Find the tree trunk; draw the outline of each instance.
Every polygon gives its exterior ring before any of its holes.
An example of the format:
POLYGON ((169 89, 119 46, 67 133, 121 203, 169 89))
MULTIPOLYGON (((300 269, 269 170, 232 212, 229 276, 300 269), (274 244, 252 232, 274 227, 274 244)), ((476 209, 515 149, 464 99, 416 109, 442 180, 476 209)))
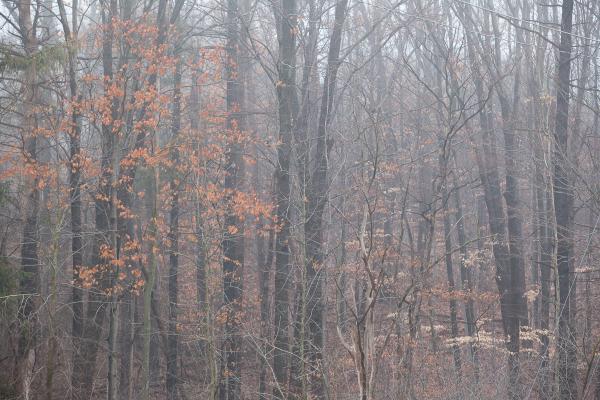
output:
MULTIPOLYGON (((465 312, 466 329, 467 333, 471 338, 475 339, 477 335, 475 321, 474 300, 473 302, 474 288, 473 275, 471 269, 474 266, 467 266, 466 261, 468 256, 467 241, 465 232, 464 219, 462 208, 462 204, 460 196, 460 188, 456 186, 455 182, 454 194, 455 216, 460 257, 460 265, 461 287, 462 291, 466 293, 465 312)), ((479 357, 477 353, 476 343, 470 343, 469 347, 474 368, 475 380, 479 382, 479 357)))
MULTIPOLYGON (((480 113, 480 125, 483 139, 481 144, 483 155, 477 151, 476 156, 480 178, 484 189, 484 197, 488 213, 488 220, 490 231, 493 236, 492 250, 496 264, 496 281, 500 297, 500 306, 504 331, 508 339, 507 347, 509 352, 508 360, 509 376, 508 392, 511 399, 518 399, 520 395, 519 382, 519 363, 518 356, 520 340, 520 322, 519 317, 520 299, 515 298, 514 284, 512 270, 511 255, 507 236, 506 219, 503 203, 493 127, 493 115, 490 106, 486 106, 486 110, 480 113)), ((483 85, 483 81, 477 57, 484 50, 476 50, 477 41, 473 38, 471 8, 467 4, 462 11, 462 18, 467 30, 467 47, 470 66, 474 76, 474 83, 479 104, 484 104, 486 98, 483 85)))
POLYGON ((157 213, 158 181, 156 168, 150 168, 149 186, 146 193, 148 215, 147 216, 149 222, 147 242, 148 262, 145 273, 145 280, 143 294, 142 339, 142 389, 140 393, 142 400, 148 400, 151 398, 150 387, 153 380, 152 369, 152 341, 155 336, 153 333, 153 320, 155 296, 159 286, 157 282, 158 263, 156 251, 159 245, 158 240, 157 213))
MULTIPOLYGON (((118 346, 117 339, 118 335, 119 309, 119 301, 118 296, 113 294, 111 296, 109 312, 109 326, 108 349, 108 400, 117 400, 118 387, 119 383, 117 378, 118 374, 117 359, 118 361, 117 346, 118 346)), ((111 289, 116 284, 115 279, 118 275, 118 270, 111 279, 111 289)))
POLYGON ((277 93, 279 124, 279 145, 277 151, 276 180, 275 194, 276 202, 276 215, 278 227, 275 246, 274 318, 274 330, 273 369, 276 380, 272 395, 276 399, 286 399, 285 388, 288 380, 289 362, 288 354, 289 350, 289 321, 291 277, 290 252, 290 218, 289 214, 291 190, 290 175, 290 165, 292 138, 298 107, 296 88, 296 44, 297 22, 296 0, 281 0, 281 9, 275 8, 275 17, 279 23, 277 29, 279 52, 279 57, 277 65, 278 74, 277 93))
MULTIPOLYGON (((522 218, 520 207, 520 192, 518 182, 518 173, 519 167, 517 163, 518 149, 519 149, 515 133, 517 126, 520 106, 521 64, 522 43, 523 41, 521 29, 516 28, 515 61, 515 67, 513 93, 513 100, 511 105, 501 85, 497 85, 502 118, 503 119, 502 130, 504 141, 505 182, 504 197, 506 205, 507 226, 511 271, 511 285, 512 297, 516 303, 514 312, 516 312, 520 321, 520 325, 527 326, 528 322, 527 302, 524 296, 525 288, 525 267, 523 247, 522 218)), ((499 30, 495 28, 495 32, 500 35, 499 30)))
POLYGON ((223 289, 224 309, 226 314, 225 325, 225 336, 222 348, 223 363, 219 386, 219 399, 224 400, 237 400, 241 398, 241 363, 242 337, 240 330, 242 315, 243 276, 244 262, 244 222, 232 207, 236 192, 243 190, 244 171, 243 148, 243 137, 245 128, 244 105, 244 83, 240 48, 243 44, 241 33, 240 6, 237 0, 227 0, 227 44, 226 49, 228 58, 225 70, 227 83, 226 92, 227 118, 227 130, 230 137, 227 144, 226 165, 226 173, 224 185, 228 210, 225 217, 222 246, 223 250, 223 289))
MULTIPOLYGON (((450 314, 451 336, 454 339, 459 336, 459 332, 457 318, 457 302, 455 296, 455 289, 454 274, 452 256, 452 248, 451 231, 450 218, 448 206, 449 197, 447 191, 445 183, 442 192, 443 209, 444 245, 445 252, 444 256, 446 268, 448 287, 450 314)), ((461 375, 461 353, 459 345, 455 343, 452 347, 453 358, 455 367, 458 374, 461 375)))
POLYGON ((325 259, 323 245, 323 212, 328 199, 329 186, 328 177, 329 155, 334 141, 328 133, 329 126, 333 112, 333 103, 337 81, 337 75, 340 64, 340 50, 348 0, 340 0, 336 2, 334 22, 327 61, 327 70, 324 80, 323 93, 318 123, 315 168, 309 178, 309 188, 306 194, 308 201, 307 219, 305 223, 306 259, 305 287, 307 288, 307 304, 304 308, 305 315, 304 320, 308 327, 308 342, 306 347, 308 355, 309 368, 307 372, 311 378, 311 395, 317 398, 323 398, 325 394, 323 360, 323 313, 324 309, 323 286, 325 274, 325 259))
POLYGON ((561 400, 577 398, 577 364, 574 322, 576 310, 576 295, 575 280, 572 269, 573 246, 572 241, 573 211, 574 195, 569 175, 568 136, 571 56, 572 46, 572 36, 573 0, 562 0, 561 35, 559 51, 557 89, 556 100, 556 115, 554 136, 553 163, 554 208, 556 220, 557 248, 558 285, 560 293, 557 347, 559 396, 561 400))
POLYGON ((128 291, 123 294, 120 305, 119 338, 119 351, 120 355, 119 374, 119 390, 118 398, 121 400, 130 400, 133 393, 133 389, 132 374, 133 364, 135 329, 136 324, 135 317, 135 296, 128 291))
MULTIPOLYGON (((268 344, 271 337, 270 322, 271 324, 270 301, 270 287, 271 273, 273 258, 273 246, 275 239, 275 233, 272 227, 269 231, 269 235, 266 245, 263 239, 257 240, 258 254, 258 261, 261 269, 259 278, 260 288, 260 309, 261 331, 261 340, 268 344)), ((259 400, 265 400, 269 398, 267 391, 268 378, 267 380, 269 358, 268 353, 268 347, 264 345, 260 347, 259 362, 260 366, 259 377, 259 400)))
MULTIPOLYGON (((539 281, 539 293, 533 306, 539 315, 537 327, 544 332, 548 331, 550 324, 550 292, 553 246, 553 234, 551 224, 551 216, 554 212, 550 208, 551 202, 548 196, 552 195, 548 182, 545 162, 548 158, 546 139, 542 133, 546 128, 545 122, 549 111, 542 98, 544 92, 545 62, 547 43, 543 38, 548 34, 548 28, 542 28, 541 35, 537 40, 534 58, 534 64, 531 69, 529 84, 530 107, 529 126, 532 132, 531 142, 534 164, 534 176, 533 180, 535 188, 534 197, 535 222, 534 226, 537 242, 534 269, 538 271, 539 281)), ((540 361, 540 376, 539 391, 541 398, 549 398, 552 392, 551 379, 549 368, 549 338, 547 334, 541 334, 540 361)), ((548 22, 548 8, 541 4, 538 8, 538 20, 542 23, 548 22)))
MULTIPOLYGON (((35 347, 37 343, 36 312, 40 304, 39 299, 40 292, 38 246, 39 237, 38 228, 38 218, 40 198, 40 192, 38 188, 39 177, 34 176, 27 183, 28 194, 24 207, 24 216, 25 222, 22 235, 21 258, 20 292, 23 296, 18 315, 20 331, 18 341, 16 380, 16 390, 23 398, 28 400, 31 395, 31 385, 33 378, 33 369, 36 356, 35 347)), ((37 168, 37 121, 34 108, 38 105, 38 92, 36 62, 33 57, 37 51, 38 43, 31 16, 31 2, 27 0, 17 1, 18 17, 18 22, 21 33, 21 39, 27 60, 27 66, 24 72, 22 92, 23 100, 22 135, 24 143, 24 156, 27 166, 37 168)))
POLYGON ((178 400, 178 340, 179 334, 177 330, 178 288, 179 248, 179 198, 180 184, 177 169, 179 158, 178 138, 181 125, 181 84, 182 78, 181 61, 177 61, 174 77, 174 85, 171 133, 172 141, 171 159, 174 167, 170 179, 171 204, 170 215, 170 223, 168 237, 169 247, 169 276, 168 283, 169 315, 167 345, 167 360, 166 387, 168 400, 178 400))
POLYGON ((76 0, 72 4, 72 23, 70 27, 65 6, 63 0, 58 0, 60 19, 68 48, 68 72, 71 107, 71 131, 69 132, 70 146, 69 162, 70 162, 69 176, 71 231, 72 237, 71 241, 73 286, 71 300, 73 313, 72 326, 72 341, 73 361, 81 350, 80 340, 83 330, 84 317, 83 312, 83 292, 80 286, 79 269, 83 267, 82 222, 81 187, 81 117, 79 107, 81 97, 79 93, 76 69, 76 49, 78 22, 77 11, 78 4, 76 0))
MULTIPOLYGON (((117 107, 119 107, 113 99, 111 106, 111 115, 110 120, 104 120, 102 126, 102 141, 101 176, 97 194, 95 198, 95 233, 92 263, 92 267, 98 267, 102 270, 98 273, 97 280, 100 286, 91 289, 89 293, 88 304, 81 340, 82 346, 74 361, 72 380, 73 391, 72 395, 74 400, 81 400, 90 398, 92 391, 96 368, 96 360, 99 344, 99 340, 105 316, 106 298, 104 291, 107 285, 108 276, 103 267, 107 261, 101 258, 100 253, 102 246, 112 246, 107 240, 112 212, 112 170, 114 147, 114 141, 113 122, 116 117, 117 107)), ((103 36, 102 53, 103 71, 106 81, 105 94, 108 98, 108 86, 113 78, 113 26, 110 21, 117 13, 117 5, 116 0, 111 0, 108 9, 102 7, 102 20, 105 27, 103 36)))

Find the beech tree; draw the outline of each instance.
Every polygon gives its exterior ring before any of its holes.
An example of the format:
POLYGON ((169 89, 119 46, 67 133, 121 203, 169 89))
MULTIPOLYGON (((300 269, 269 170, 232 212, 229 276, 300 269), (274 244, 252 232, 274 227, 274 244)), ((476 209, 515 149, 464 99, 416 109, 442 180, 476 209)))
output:
POLYGON ((345 399, 591 399, 600 393, 598 258, 600 219, 598 168, 600 8, 595 0, 534 2, 526 0, 275 0, 271 2, 230 0, 102 0, 5 0, 0 8, 0 398, 13 399, 345 399))

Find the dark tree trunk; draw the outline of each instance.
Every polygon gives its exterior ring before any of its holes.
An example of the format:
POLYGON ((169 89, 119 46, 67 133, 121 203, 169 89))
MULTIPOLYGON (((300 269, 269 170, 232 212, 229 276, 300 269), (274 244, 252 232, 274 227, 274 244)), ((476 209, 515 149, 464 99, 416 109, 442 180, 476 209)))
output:
POLYGON ((242 45, 240 5, 237 0, 227 0, 227 47, 226 79, 227 129, 229 134, 226 165, 225 188, 229 208, 225 217, 225 227, 222 244, 223 252, 223 283, 224 305, 226 314, 225 325, 225 336, 222 348, 223 363, 219 385, 219 399, 224 400, 237 400, 241 398, 241 364, 242 336, 240 332, 242 308, 244 256, 244 222, 234 209, 232 204, 236 191, 243 190, 244 170, 242 135, 245 129, 244 104, 244 82, 240 49, 242 45))
POLYGON ((327 61, 327 70, 324 81, 323 93, 318 123, 315 168, 309 179, 309 187, 306 195, 308 199, 307 219, 305 223, 306 257, 306 267, 305 282, 307 303, 304 309, 305 315, 304 320, 308 327, 308 342, 306 348, 308 356, 309 368, 307 372, 311 378, 311 395, 317 398, 323 398, 325 394, 323 360, 323 313, 324 309, 323 288, 325 273, 323 241, 323 212, 328 199, 329 184, 328 179, 328 159, 333 143, 333 138, 327 133, 333 112, 333 103, 337 81, 337 75, 340 63, 340 50, 348 0, 339 0, 336 4, 334 22, 327 61))
MULTIPOLYGON (((492 250, 496 264, 496 281, 500 297, 500 305, 504 332, 508 337, 507 347, 509 351, 508 363, 509 373, 508 393, 511 399, 518 399, 520 395, 519 380, 519 364, 518 355, 520 344, 520 327, 519 312, 521 300, 514 297, 511 255, 507 236, 506 217, 503 203, 493 127, 493 116, 489 105, 479 116, 482 135, 482 144, 483 154, 476 155, 480 178, 484 189, 484 197, 488 213, 488 220, 490 231, 493 236, 492 250)), ((482 105, 486 99, 482 77, 477 56, 483 52, 476 49, 477 42, 472 32, 467 34, 467 44, 469 60, 474 77, 474 83, 478 100, 482 105)), ((463 22, 468 30, 472 29, 472 23, 471 8, 467 5, 462 11, 463 22)))
POLYGON ((277 151, 276 180, 275 194, 276 204, 276 213, 278 228, 275 245, 274 319, 274 332, 273 369, 275 377, 273 395, 277 400, 286 398, 285 392, 288 379, 289 365, 289 321, 291 277, 290 252, 290 218, 289 214, 291 189, 290 178, 290 164, 292 140, 294 125, 298 111, 298 102, 296 90, 296 43, 297 21, 296 0, 281 0, 280 4, 281 8, 275 7, 275 16, 278 23, 277 31, 279 51, 279 57, 277 65, 278 75, 277 93, 279 124, 279 138, 280 144, 277 151))
POLYGON ((554 204, 556 221, 557 247, 558 286, 560 294, 559 301, 559 328, 557 342, 559 395, 560 400, 577 398, 577 366, 574 322, 576 310, 575 304, 576 294, 575 282, 572 268, 573 246, 572 241, 573 209, 574 197, 569 175, 568 136, 570 84, 570 71, 571 67, 573 0, 562 0, 561 35, 559 51, 557 89, 556 100, 556 118, 555 123, 553 165, 554 204))
POLYGON ((119 381, 118 394, 120 400, 127 400, 131 399, 134 389, 132 380, 133 358, 134 352, 135 324, 135 298, 130 292, 126 292, 121 299, 119 329, 119 357, 120 361, 119 366, 119 381))
MULTIPOLYGON (((518 168, 517 159, 519 147, 515 135, 519 106, 519 92, 521 83, 520 62, 521 44, 516 45, 516 66, 513 101, 511 106, 504 94, 500 95, 501 112, 503 120, 503 125, 502 129, 504 140, 505 182, 504 197, 506 205, 508 240, 511 270, 511 284, 512 298, 516 301, 515 310, 520 320, 520 325, 528 326, 528 318, 527 302, 524 296, 525 288, 525 266, 523 246, 522 219, 520 208, 520 193, 518 181, 518 168)), ((522 43, 520 29, 517 29, 517 42, 522 43)))

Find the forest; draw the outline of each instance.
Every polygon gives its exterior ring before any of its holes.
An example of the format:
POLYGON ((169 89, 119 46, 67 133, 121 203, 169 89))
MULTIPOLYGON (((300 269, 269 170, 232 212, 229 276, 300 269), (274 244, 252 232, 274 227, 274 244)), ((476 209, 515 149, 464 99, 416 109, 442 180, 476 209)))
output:
POLYGON ((596 0, 0 0, 0 399, 13 400, 356 400, 600 399, 600 180, 600 2, 596 0))

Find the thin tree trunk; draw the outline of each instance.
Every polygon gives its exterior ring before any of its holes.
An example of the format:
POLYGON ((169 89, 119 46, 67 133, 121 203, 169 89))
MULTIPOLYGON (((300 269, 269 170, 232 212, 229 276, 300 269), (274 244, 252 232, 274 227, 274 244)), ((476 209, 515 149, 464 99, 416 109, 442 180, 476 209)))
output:
MULTIPOLYGON (((542 133, 546 128, 545 123, 548 107, 544 105, 542 98, 546 71, 544 70, 547 44, 543 38, 547 35, 549 29, 541 27, 541 35, 537 40, 529 87, 529 96, 534 100, 530 102, 530 127, 535 134, 530 135, 533 149, 535 200, 535 226, 537 241, 534 269, 539 270, 539 285, 540 291, 536 299, 535 308, 539 303, 539 329, 546 333, 550 325, 550 289, 553 247, 553 234, 550 222, 553 211, 549 209, 551 202, 548 198, 551 194, 545 172, 547 157, 546 150, 546 139, 542 133)), ((549 367, 549 336, 544 332, 541 337, 540 360, 540 375, 539 392, 542 399, 550 398, 552 391, 549 367)), ((548 22, 548 8, 541 4, 538 8, 538 20, 542 23, 548 22)))
POLYGON ((178 137, 181 125, 181 84, 182 78, 181 61, 177 61, 174 77, 174 85, 171 133, 172 141, 171 160, 174 166, 170 180, 171 202, 169 231, 168 236, 169 248, 169 276, 168 283, 169 315, 167 345, 167 358, 166 387, 168 400, 178 400, 178 339, 179 335, 177 331, 178 287, 179 253, 179 196, 180 186, 177 168, 179 161, 178 137))
MULTIPOLYGON (((107 400, 116 400, 118 388, 117 367, 118 354, 117 353, 118 324, 119 320, 118 316, 119 308, 120 296, 116 291, 118 279, 120 272, 120 264, 121 236, 117 225, 118 217, 118 210, 114 205, 111 210, 110 227, 110 246, 113 250, 114 254, 109 260, 106 260, 108 268, 105 273, 108 277, 109 324, 108 339, 108 347, 107 400)), ((112 171, 116 171, 112 174, 113 180, 110 186, 116 187, 116 179, 119 169, 119 154, 117 150, 113 154, 112 171)), ((111 204, 116 205, 116 191, 112 190, 111 204)), ((116 149, 118 149, 118 138, 117 140, 116 149)))
MULTIPOLYGON (((27 183, 28 193, 24 208, 24 216, 25 222, 23 230, 21 248, 21 261, 22 273, 20 277, 20 292, 23 296, 18 315, 20 330, 18 344, 16 378, 16 390, 22 398, 28 400, 31 395, 31 385, 33 378, 33 369, 36 357, 37 329, 35 319, 35 313, 39 305, 40 284, 39 277, 38 243, 39 239, 38 226, 38 220, 40 197, 40 192, 38 188, 39 177, 35 176, 27 183)), ((24 72, 22 93, 23 99, 23 128, 22 133, 24 144, 24 156, 27 166, 37 168, 37 122, 35 111, 38 100, 38 92, 36 63, 33 58, 37 50, 38 43, 31 16, 31 2, 27 0, 17 1, 18 19, 22 42, 28 62, 24 72)))
MULTIPOLYGON (((455 217, 456 224, 460 258, 460 265, 461 287, 462 291, 466 293, 465 312, 466 329, 467 333, 471 338, 475 339, 477 335, 475 321, 474 300, 473 302, 474 288, 473 275, 471 269, 474 266, 467 266, 466 261, 468 256, 467 241, 465 231, 464 218, 462 208, 462 204, 460 196, 460 188, 456 186, 455 181, 454 195, 455 217)), ((473 363, 476 382, 479 382, 479 357, 477 351, 476 343, 470 343, 469 347, 473 363)))
POLYGON ((142 337, 142 389, 140 394, 142 400, 148 400, 151 398, 150 393, 150 387, 153 380, 151 363, 152 354, 151 349, 152 345, 153 331, 152 316, 154 307, 153 302, 155 302, 154 295, 158 287, 156 283, 158 264, 157 256, 155 252, 158 247, 158 229, 156 220, 157 216, 157 189, 158 181, 156 168, 151 168, 149 171, 151 175, 150 179, 149 190, 147 191, 150 222, 148 236, 148 263, 145 276, 146 281, 144 285, 143 298, 142 337))
MULTIPOLYGON (((117 400, 118 384, 118 369, 117 364, 118 357, 117 350, 117 346, 119 314, 119 299, 117 295, 112 294, 110 299, 109 318, 108 356, 108 400, 117 400)), ((110 287, 113 288, 116 284, 116 279, 118 276, 118 268, 111 278, 111 283, 110 287)), ((116 260, 119 260, 118 254, 116 260)))
POLYGON ((134 305, 135 297, 127 290, 123 295, 120 306, 119 337, 119 351, 120 355, 119 374, 119 390, 118 398, 121 400, 130 400, 133 392, 132 372, 133 364, 135 329, 134 331, 135 321, 134 305))
POLYGON ((273 246, 275 239, 275 232, 270 228, 267 243, 262 239, 257 241, 259 266, 261 266, 259 281, 260 279, 260 308, 261 330, 261 339, 265 344, 261 345, 259 357, 260 368, 259 375, 259 399, 264 400, 268 399, 267 386, 268 382, 267 378, 268 356, 268 346, 266 345, 270 340, 271 334, 270 325, 271 321, 270 314, 270 283, 273 258, 273 246))
MULTIPOLYGON (((208 294, 208 267, 209 255, 208 250, 209 242, 205 235, 204 223, 202 214, 203 206, 200 199, 196 197, 194 214, 195 218, 194 232, 196 239, 195 259, 196 275, 196 296, 198 312, 200 316, 200 337, 198 341, 198 350, 200 354, 199 366, 206 366, 207 378, 209 387, 207 392, 211 398, 215 398, 219 383, 218 378, 218 370, 214 340, 214 330, 212 326, 212 312, 210 298, 208 294)), ((192 73, 192 87, 189 101, 190 127, 194 133, 202 128, 199 123, 198 118, 200 111, 200 85, 198 85, 199 72, 196 68, 192 73)), ((199 175, 195 174, 195 182, 198 188, 203 184, 202 179, 199 175)), ((202 142, 198 141, 195 145, 196 151, 201 151, 202 142)), ((204 165, 200 164, 196 168, 203 169, 204 165)))
POLYGON ((78 88, 76 68, 76 48, 78 23, 78 4, 77 0, 72 3, 71 27, 69 24, 65 6, 63 0, 58 0, 60 19, 68 48, 68 72, 71 103, 71 119, 72 129, 69 133, 70 145, 70 159, 69 180, 70 198, 72 267, 73 285, 71 302, 73 311, 72 330, 73 361, 80 350, 84 321, 83 310, 83 293, 79 276, 79 269, 83 267, 82 222, 81 189, 81 117, 79 108, 81 99, 78 88))
MULTIPOLYGON (((58 345, 56 330, 56 324, 55 317, 57 309, 57 276, 59 269, 60 229, 53 229, 52 234, 52 250, 51 273, 49 285, 50 294, 49 292, 48 332, 49 336, 48 341, 48 351, 46 365, 46 400, 53 400, 53 389, 57 355, 58 345)), ((58 227, 61 224, 53 224, 58 227)))
MULTIPOLYGON (((202 220, 201 205, 198 199, 195 199, 196 207, 194 211, 195 219, 196 252, 195 256, 196 278, 196 291, 198 310, 201 316, 202 322, 202 332, 206 331, 206 323, 208 320, 207 297, 206 278, 206 246, 202 220)), ((198 118, 200 110, 200 92, 198 83, 199 75, 198 70, 194 69, 192 73, 192 85, 189 101, 189 121, 192 132, 197 132, 200 127, 198 122, 198 118)), ((204 341, 202 338, 199 343, 200 351, 204 351, 204 341)), ((196 150, 199 151, 201 144, 196 142, 196 150)), ((202 169, 202 164, 197 167, 202 169)), ((195 184, 200 185, 199 180, 195 184)))
MULTIPOLYGON (((459 336, 459 332, 457 318, 457 302, 455 296, 455 287, 452 254, 451 226, 448 205, 449 198, 445 184, 442 190, 443 207, 444 245, 445 252, 444 256, 446 268, 448 287, 450 314, 451 336, 454 339, 459 336)), ((453 360, 457 372, 460 376, 462 372, 461 353, 460 348, 457 343, 452 346, 453 360)))

